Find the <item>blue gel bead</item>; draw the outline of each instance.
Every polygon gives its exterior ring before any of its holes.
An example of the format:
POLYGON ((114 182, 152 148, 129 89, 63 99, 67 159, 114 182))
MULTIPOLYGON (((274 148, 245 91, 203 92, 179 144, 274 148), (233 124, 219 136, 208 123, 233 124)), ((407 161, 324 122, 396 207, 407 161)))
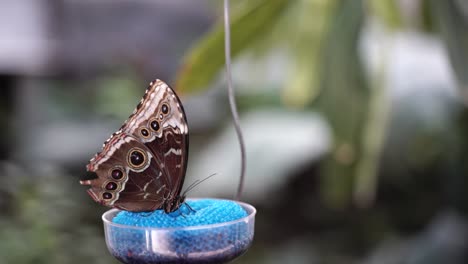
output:
POLYGON ((184 227, 204 225, 228 222, 245 217, 247 214, 241 206, 234 202, 226 200, 204 199, 189 201, 186 203, 194 210, 192 211, 187 205, 183 204, 177 211, 167 214, 162 210, 158 210, 151 212, 133 212, 123 211, 119 212, 113 220, 114 223, 125 225, 143 227, 165 228, 174 227, 184 227))

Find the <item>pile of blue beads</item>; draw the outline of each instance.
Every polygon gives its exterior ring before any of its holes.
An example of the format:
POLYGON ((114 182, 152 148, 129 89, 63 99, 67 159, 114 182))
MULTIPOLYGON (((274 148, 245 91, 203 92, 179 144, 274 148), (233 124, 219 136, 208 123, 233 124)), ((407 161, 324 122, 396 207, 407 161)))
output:
POLYGON ((251 244, 253 237, 253 224, 246 220, 248 214, 239 203, 227 200, 207 199, 189 200, 175 212, 167 214, 162 210, 158 210, 151 212, 142 212, 138 213, 123 211, 118 212, 112 220, 112 224, 107 224, 105 229, 108 247, 113 255, 124 263, 225 263, 244 253, 251 244))

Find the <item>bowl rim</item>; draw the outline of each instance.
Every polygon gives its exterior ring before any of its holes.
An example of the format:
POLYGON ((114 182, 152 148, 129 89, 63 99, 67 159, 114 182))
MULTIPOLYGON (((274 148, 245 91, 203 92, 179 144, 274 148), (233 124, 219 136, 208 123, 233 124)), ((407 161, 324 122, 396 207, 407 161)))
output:
POLYGON ((158 227, 144 227, 127 225, 115 223, 110 219, 107 219, 110 215, 124 210, 113 208, 103 213, 101 218, 105 226, 111 226, 119 228, 132 229, 139 230, 164 231, 189 230, 196 230, 213 228, 226 226, 242 222, 250 222, 255 216, 257 211, 255 207, 249 204, 244 202, 227 199, 213 198, 188 198, 187 200, 189 201, 205 199, 217 200, 226 201, 231 201, 236 203, 242 206, 247 211, 251 211, 247 216, 234 220, 226 222, 212 224, 193 226, 171 227, 166 227, 162 228, 158 227))

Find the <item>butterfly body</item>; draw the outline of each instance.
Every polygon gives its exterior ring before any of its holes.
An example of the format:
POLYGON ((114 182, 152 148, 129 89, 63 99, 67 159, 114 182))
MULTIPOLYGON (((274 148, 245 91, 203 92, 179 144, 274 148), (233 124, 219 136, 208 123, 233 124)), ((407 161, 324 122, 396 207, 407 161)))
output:
POLYGON ((104 143, 102 151, 93 157, 87 167, 87 171, 96 174, 94 179, 81 181, 81 184, 91 186, 88 192, 94 200, 106 206, 113 207, 129 211, 150 211, 163 208, 167 213, 177 210, 183 202, 185 197, 180 194, 186 171, 188 155, 188 127, 184 110, 178 97, 170 87, 159 79, 151 83, 141 101, 133 113, 120 129, 116 132, 104 143))

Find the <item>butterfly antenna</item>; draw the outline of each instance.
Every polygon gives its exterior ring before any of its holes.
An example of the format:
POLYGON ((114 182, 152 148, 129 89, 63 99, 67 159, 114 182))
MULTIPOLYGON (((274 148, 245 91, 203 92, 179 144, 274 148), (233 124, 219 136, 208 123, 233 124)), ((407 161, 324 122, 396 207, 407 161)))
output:
POLYGON ((191 190, 195 187, 202 183, 203 182, 216 175, 218 173, 214 173, 205 178, 201 180, 197 180, 193 183, 183 192, 182 196, 184 196, 191 190))
POLYGON ((199 182, 200 182, 200 179, 195 180, 192 184, 190 184, 187 188, 187 189, 191 189, 193 186, 199 182))

